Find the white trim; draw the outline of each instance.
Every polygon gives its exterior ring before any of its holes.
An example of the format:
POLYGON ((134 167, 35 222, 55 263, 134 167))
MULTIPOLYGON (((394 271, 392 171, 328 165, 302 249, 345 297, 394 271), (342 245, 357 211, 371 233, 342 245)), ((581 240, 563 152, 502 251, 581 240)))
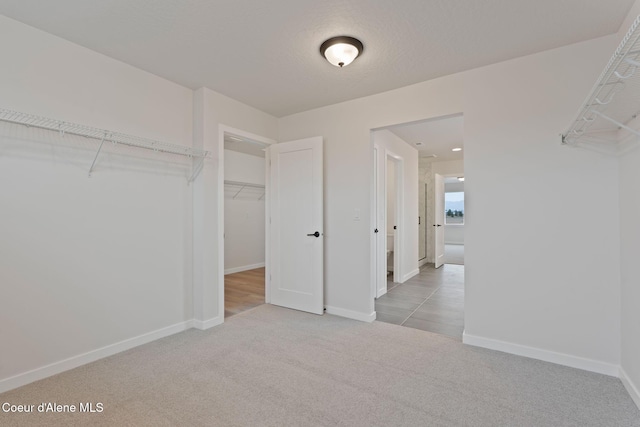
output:
POLYGON ((640 392, 638 388, 631 380, 622 367, 620 367, 619 374, 620 379, 632 399, 640 410, 640 392))
POLYGON ((404 275, 402 279, 401 283, 403 283, 406 281, 419 274, 420 271, 419 268, 416 268, 416 269, 404 275))
POLYGON ((258 268, 265 267, 265 262, 261 262, 263 263, 260 263, 231 268, 223 270, 225 275, 254 269, 258 268))
POLYGON ((418 261, 418 266, 419 268, 424 266, 425 265, 429 263, 429 262, 426 256, 425 258, 422 259, 418 261))
POLYGON ((371 192, 370 229, 370 243, 371 271, 370 273, 371 287, 370 301, 372 310, 375 306, 375 298, 379 297, 378 292, 378 276, 377 272, 380 261, 378 255, 379 237, 380 233, 373 231, 378 228, 378 152, 378 147, 374 142, 373 133, 369 131, 372 160, 371 192))
MULTIPOLYGON (((404 254, 404 250, 403 246, 405 229, 404 226, 404 158, 388 148, 385 148, 384 173, 385 178, 384 195, 385 201, 384 208, 385 226, 387 223, 388 199, 387 201, 388 190, 387 186, 389 177, 388 166, 388 160, 394 161, 394 179, 395 187, 394 191, 395 197, 395 224, 398 230, 393 232, 394 237, 393 264, 393 282, 403 283, 402 277, 404 269, 402 263, 404 254)), ((391 231, 385 228, 385 236, 391 231)), ((386 252, 386 244, 385 246, 385 254, 386 252)))
POLYGON ((361 321, 368 322, 373 322, 376 318, 376 313, 375 311, 369 314, 362 313, 336 307, 325 306, 325 310, 327 314, 329 314, 361 321))
POLYGON ((463 343, 469 345, 481 347, 549 362, 584 370, 617 377, 619 374, 619 366, 613 364, 561 353, 507 342, 493 339, 470 335, 465 330, 463 333, 463 343))
POLYGON ((0 394, 25 385, 78 367, 98 360, 130 349, 189 329, 194 326, 194 320, 188 320, 163 328, 109 345, 38 368, 1 380, 0 381, 0 394))
POLYGON ((224 318, 223 314, 218 316, 204 321, 198 320, 193 320, 193 327, 200 330, 205 330, 220 325, 224 323, 224 318))

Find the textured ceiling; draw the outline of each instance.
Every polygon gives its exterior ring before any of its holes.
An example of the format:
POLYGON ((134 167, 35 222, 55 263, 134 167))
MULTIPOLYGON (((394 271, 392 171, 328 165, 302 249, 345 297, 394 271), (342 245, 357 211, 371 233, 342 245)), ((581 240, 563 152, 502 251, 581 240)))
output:
POLYGON ((429 161, 462 160, 464 151, 454 152, 451 149, 457 147, 464 148, 464 124, 463 115, 451 117, 393 126, 387 129, 393 133, 404 141, 418 149, 420 158, 430 157, 429 161))
POLYGON ((279 117, 285 115, 364 96, 449 74, 616 32, 634 0, 252 0, 0 0, 0 13, 193 89, 204 86, 279 117), (319 54, 319 46, 325 39, 337 35, 355 36, 364 43, 364 54, 343 70, 332 66, 319 54))

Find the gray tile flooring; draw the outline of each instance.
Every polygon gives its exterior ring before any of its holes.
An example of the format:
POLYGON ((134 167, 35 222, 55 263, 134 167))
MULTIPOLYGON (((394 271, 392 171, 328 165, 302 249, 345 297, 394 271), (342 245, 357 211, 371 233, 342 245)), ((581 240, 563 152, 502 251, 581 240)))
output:
POLYGON ((389 280, 387 294, 375 300, 375 305, 378 321, 410 327, 444 335, 461 340, 464 327, 464 265, 446 264, 436 270, 431 263, 421 268, 420 274, 402 284, 393 283, 389 280))

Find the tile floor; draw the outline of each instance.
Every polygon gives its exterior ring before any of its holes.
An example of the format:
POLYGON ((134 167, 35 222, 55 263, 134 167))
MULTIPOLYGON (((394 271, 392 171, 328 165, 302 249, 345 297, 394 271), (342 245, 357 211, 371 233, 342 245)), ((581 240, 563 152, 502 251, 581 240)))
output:
POLYGON ((461 340, 464 327, 464 265, 445 264, 438 269, 433 268, 432 263, 422 267, 419 274, 401 285, 389 281, 387 294, 375 300, 375 305, 378 321, 396 324, 437 333, 461 340))

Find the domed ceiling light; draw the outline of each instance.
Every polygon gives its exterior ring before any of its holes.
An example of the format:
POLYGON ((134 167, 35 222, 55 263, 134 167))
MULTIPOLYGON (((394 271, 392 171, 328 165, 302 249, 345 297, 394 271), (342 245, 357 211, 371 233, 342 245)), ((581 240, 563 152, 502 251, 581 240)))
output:
POLYGON ((329 39, 322 43, 320 50, 321 54, 334 66, 343 67, 354 61, 363 51, 363 43, 353 37, 343 36, 337 36, 329 39))

